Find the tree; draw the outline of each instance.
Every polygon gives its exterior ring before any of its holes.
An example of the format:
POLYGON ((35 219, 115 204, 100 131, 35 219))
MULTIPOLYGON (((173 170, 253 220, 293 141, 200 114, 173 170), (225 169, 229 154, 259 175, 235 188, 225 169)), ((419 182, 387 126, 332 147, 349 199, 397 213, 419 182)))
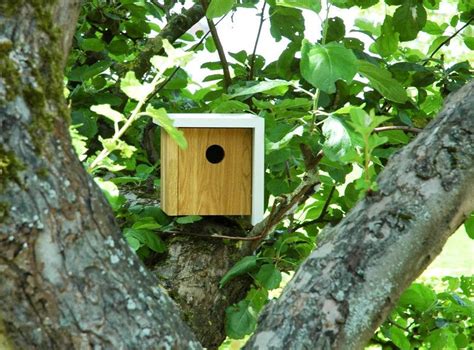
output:
MULTIPOLYGON (((169 254, 154 268, 167 279, 161 281, 179 304, 197 338, 183 320, 175 303, 159 286, 155 273, 145 269, 136 255, 125 242, 113 212, 74 152, 69 134, 69 114, 63 94, 63 71, 79 14, 79 1, 6 3, 0 4, 0 124, 3 128, 0 137, 0 294, 3 301, 0 312, 8 341, 20 348, 86 348, 98 345, 108 348, 132 347, 149 348, 201 348, 198 339, 207 346, 215 347, 222 341, 225 307, 241 299, 252 281, 227 274, 220 289, 217 282, 234 263, 247 255, 233 270, 235 275, 252 270, 261 284, 270 288, 279 273, 271 262, 276 259, 270 237, 283 249, 309 252, 326 216, 336 225, 318 234, 318 248, 306 259, 280 299, 265 309, 259 327, 247 347, 272 346, 279 349, 292 344, 330 348, 362 347, 404 290, 439 252, 448 236, 465 220, 474 208, 472 185, 474 173, 472 82, 452 96, 437 119, 424 129, 416 139, 384 165, 390 152, 376 152, 377 147, 403 136, 379 137, 383 115, 412 119, 424 127, 436 109, 437 95, 429 99, 436 106, 429 114, 409 104, 422 105, 431 92, 446 93, 459 88, 471 76, 468 62, 444 70, 442 62, 426 67, 412 62, 389 65, 393 73, 400 73, 402 82, 395 80, 381 62, 357 48, 358 42, 341 36, 338 18, 324 20, 322 42, 314 44, 304 41, 296 27, 301 25, 301 11, 271 4, 273 33, 293 40, 275 65, 265 70, 261 57, 255 54, 242 58, 249 71, 240 71, 242 64, 233 64, 236 86, 232 93, 228 74, 224 74, 217 96, 209 102, 212 112, 255 108, 266 114, 270 123, 278 119, 278 114, 293 111, 293 123, 304 121, 305 131, 300 136, 277 142, 289 129, 268 136, 280 157, 300 152, 295 172, 282 161, 268 162, 274 176, 269 179, 271 195, 280 195, 267 219, 248 232, 234 222, 204 220, 185 227, 181 234, 167 240, 169 254), (337 185, 350 170, 352 162, 361 164, 365 176, 346 189, 345 200, 339 202, 343 211, 329 209, 337 185), (284 220, 311 197, 317 199, 316 216, 301 223, 284 224, 284 220), (329 72, 324 57, 343 57, 344 67, 338 66, 324 79, 317 73, 329 72), (362 93, 363 83, 349 85, 357 71, 368 79, 370 90, 362 93), (265 96, 283 96, 278 102, 288 104, 278 112, 265 96), (355 106, 363 93, 367 108, 341 109, 346 102, 355 106), (228 245, 219 239, 239 236, 246 244, 228 245), (407 97, 405 86, 417 86, 417 100, 407 97), (292 77, 305 78, 297 88, 289 90, 292 77), (296 53, 301 46, 300 69, 295 73, 296 53), (283 246, 289 234, 293 234, 295 246, 283 246), (365 197, 342 219, 360 195, 365 197), (209 267, 206 263, 218 255, 218 263, 209 267), (308 236, 294 232, 308 226, 308 236), (259 260, 252 253, 257 249, 261 252, 259 260), (283 226, 289 233, 277 233, 283 226), (320 173, 328 172, 335 181, 320 173), (218 228, 219 234, 206 235, 218 228), (340 117, 348 114, 350 123, 340 117), (278 194, 285 182, 288 188, 278 194), (433 91, 434 80, 440 85, 433 91)), ((116 106, 126 115, 137 105, 124 85, 104 84, 99 74, 109 69, 139 90, 144 85, 127 72, 130 68, 151 85, 153 77, 126 60, 103 63, 105 46, 111 55, 127 55, 125 33, 135 45, 148 45, 139 58, 145 61, 168 46, 160 39, 175 40, 204 14, 203 6, 210 17, 226 14, 220 2, 194 6, 184 24, 172 16, 168 25, 178 22, 180 30, 164 29, 159 33, 177 33, 149 40, 143 34, 144 10, 125 1, 125 10, 91 2, 81 25, 67 72, 73 110, 79 110, 91 97, 87 90, 93 86, 97 95, 104 87, 123 99, 116 106), (124 10, 129 22, 121 23, 124 10)), ((387 15, 375 48, 377 54, 388 59, 396 51, 385 38, 411 40, 425 24, 415 19, 414 27, 401 28, 396 20, 408 5, 404 3, 397 8, 392 19, 387 15)), ((148 262, 160 256, 162 240, 134 226, 136 250, 148 262)), ((236 315, 249 318, 250 307, 263 307, 265 288, 251 288, 256 298, 239 303, 236 315)), ((163 85, 153 85, 155 92, 174 80, 177 87, 184 71, 171 68, 163 72, 163 85)), ((229 70, 229 63, 225 63, 214 23, 209 19, 211 36, 221 58, 218 69, 229 70)), ((94 134, 87 144, 89 170, 102 146, 94 145, 94 134)), ((102 167, 113 172, 113 165, 125 164, 130 157, 117 155, 102 167)), ((462 19, 470 23, 468 4, 461 3, 462 19)), ((160 99, 146 95, 147 103, 157 110, 160 99)), ((122 203, 109 192, 105 194, 117 209, 122 203)), ((111 124, 103 119, 97 125, 110 133, 111 124)), ((162 96, 171 105, 172 93, 161 92, 162 96)), ((405 126, 399 129, 418 132, 413 126, 405 126)), ((281 6, 303 6, 282 1, 281 6)), ((427 13, 418 3, 415 10, 427 13)), ((168 47, 168 58, 176 53, 168 47)), ((96 176, 104 170, 92 169, 96 176)))

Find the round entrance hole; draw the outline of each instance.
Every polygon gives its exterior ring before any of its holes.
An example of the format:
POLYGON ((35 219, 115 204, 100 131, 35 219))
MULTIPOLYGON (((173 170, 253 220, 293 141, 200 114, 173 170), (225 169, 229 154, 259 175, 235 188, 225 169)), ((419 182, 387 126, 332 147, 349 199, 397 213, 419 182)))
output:
POLYGON ((224 149, 221 146, 217 145, 212 145, 207 148, 206 153, 206 159, 211 163, 215 164, 220 163, 223 159, 225 155, 224 149))

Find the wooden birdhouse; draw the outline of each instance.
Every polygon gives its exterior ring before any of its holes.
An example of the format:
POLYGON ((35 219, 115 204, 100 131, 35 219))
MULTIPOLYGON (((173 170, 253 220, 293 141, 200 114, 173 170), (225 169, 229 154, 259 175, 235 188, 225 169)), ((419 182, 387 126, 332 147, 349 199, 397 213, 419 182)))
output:
POLYGON ((169 215, 250 215, 252 224, 262 221, 263 215, 264 168, 264 119, 248 114, 170 114, 175 127, 183 131, 189 147, 183 151, 162 128, 161 135, 161 204, 163 211, 169 215))

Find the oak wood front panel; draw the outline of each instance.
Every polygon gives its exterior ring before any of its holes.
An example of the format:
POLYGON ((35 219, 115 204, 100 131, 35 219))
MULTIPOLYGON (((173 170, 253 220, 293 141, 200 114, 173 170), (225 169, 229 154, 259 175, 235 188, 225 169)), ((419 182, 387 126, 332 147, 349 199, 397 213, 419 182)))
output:
POLYGON ((162 128, 161 132, 161 204, 163 211, 169 215, 179 215, 178 210, 178 150, 179 148, 177 144, 162 128))
MULTIPOLYGON (((189 145, 186 150, 178 149, 178 160, 178 215, 251 215, 251 195, 252 129, 222 128, 182 128, 189 145), (206 157, 206 150, 213 145, 218 145, 224 149, 224 158, 219 163, 213 164, 206 157)), ((167 197, 171 192, 166 192, 167 197)))

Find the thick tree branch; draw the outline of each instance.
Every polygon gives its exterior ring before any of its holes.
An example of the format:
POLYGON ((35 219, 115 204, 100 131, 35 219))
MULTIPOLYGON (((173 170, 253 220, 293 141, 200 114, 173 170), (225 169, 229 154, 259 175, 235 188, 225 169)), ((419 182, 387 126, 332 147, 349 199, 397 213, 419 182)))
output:
POLYGON ((190 8, 185 10, 181 13, 173 16, 171 19, 156 37, 148 40, 144 48, 134 62, 134 72, 140 77, 144 75, 151 67, 150 58, 154 56, 162 53, 162 40, 165 39, 172 43, 184 34, 193 26, 201 20, 205 15, 205 11, 202 6, 203 5, 197 3, 190 8))
POLYGON ((318 349, 362 349, 394 305, 402 292, 428 265, 440 252, 447 239, 464 221, 474 209, 474 81, 449 97, 439 116, 420 133, 415 140, 393 156, 378 178, 379 191, 373 193, 358 203, 338 225, 325 229, 319 238, 318 247, 301 266, 278 300, 266 307, 260 319, 258 329, 244 348, 249 349, 267 348, 282 349, 295 347, 318 349))

